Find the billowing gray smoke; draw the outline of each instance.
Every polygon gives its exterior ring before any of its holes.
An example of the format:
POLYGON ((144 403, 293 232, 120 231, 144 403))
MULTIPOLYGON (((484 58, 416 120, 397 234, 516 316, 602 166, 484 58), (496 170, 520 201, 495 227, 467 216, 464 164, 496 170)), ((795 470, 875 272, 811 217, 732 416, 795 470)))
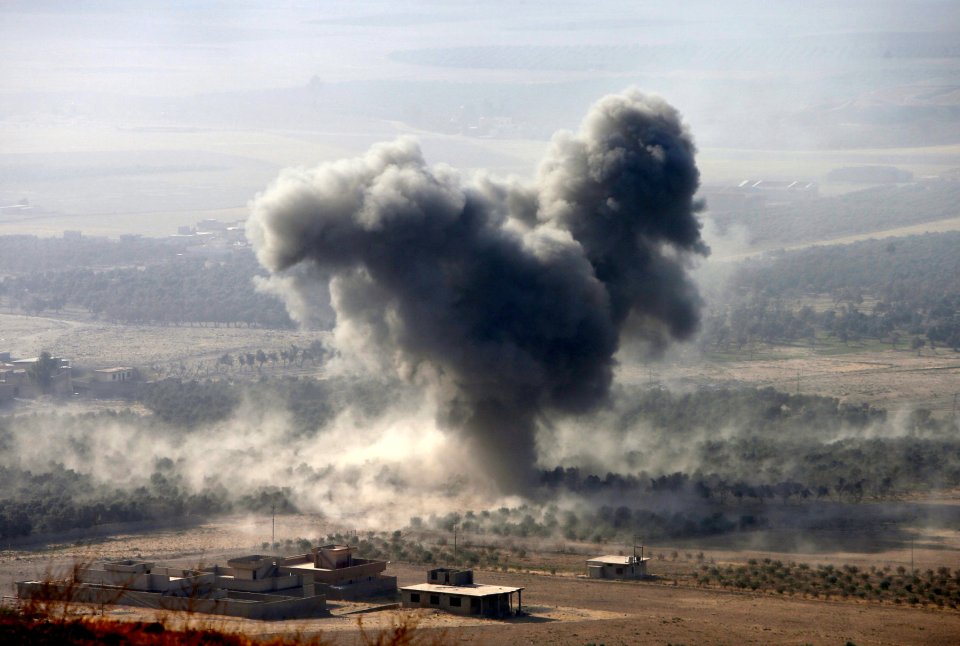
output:
POLYGON ((684 272, 692 254, 706 255, 693 198, 698 182, 694 145, 676 110, 660 99, 632 91, 603 98, 592 109, 578 134, 558 133, 533 186, 482 177, 467 185, 449 168, 427 166, 415 141, 408 139, 377 145, 362 157, 324 165, 312 170, 289 170, 255 200, 247 231, 261 261, 288 288, 288 302, 303 306, 306 277, 329 282, 338 328, 352 330, 340 343, 373 347, 407 377, 428 375, 442 403, 442 425, 462 431, 484 465, 507 489, 522 489, 533 469, 537 420, 551 414, 582 413, 598 407, 608 395, 622 330, 658 346, 693 334, 698 323, 699 295, 684 272))

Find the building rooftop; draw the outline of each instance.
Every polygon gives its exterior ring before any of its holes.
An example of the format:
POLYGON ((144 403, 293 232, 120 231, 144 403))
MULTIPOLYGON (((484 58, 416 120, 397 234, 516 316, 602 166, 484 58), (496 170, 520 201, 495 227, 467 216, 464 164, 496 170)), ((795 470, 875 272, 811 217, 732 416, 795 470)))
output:
POLYGON ((638 556, 634 562, 634 556, 608 555, 604 555, 588 559, 588 562, 596 562, 613 565, 629 565, 635 562, 642 562, 649 561, 650 557, 639 558, 638 556))
POLYGON ((509 587, 492 585, 476 584, 465 586, 443 585, 424 583, 401 587, 401 589, 408 591, 417 591, 429 593, 440 593, 474 597, 481 597, 491 595, 517 592, 525 589, 521 587, 509 587))

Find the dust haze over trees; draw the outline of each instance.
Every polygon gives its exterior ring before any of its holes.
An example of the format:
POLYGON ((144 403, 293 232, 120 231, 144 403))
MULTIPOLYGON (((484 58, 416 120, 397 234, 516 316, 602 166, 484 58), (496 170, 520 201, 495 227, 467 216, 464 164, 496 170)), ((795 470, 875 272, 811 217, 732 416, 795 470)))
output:
MULTIPOLYGON (((615 540, 642 530, 649 537, 696 537, 773 527, 803 528, 850 515, 849 506, 882 501, 897 503, 886 512, 893 523, 937 512, 908 504, 914 494, 960 485, 960 444, 957 425, 917 412, 905 420, 891 419, 883 409, 845 404, 835 399, 747 388, 731 390, 705 389, 684 394, 655 390, 617 392, 616 414, 607 429, 596 431, 584 440, 639 448, 625 453, 619 466, 599 464, 573 449, 557 458, 566 465, 540 468, 527 507, 513 508, 498 516, 485 512, 463 529, 497 535, 615 540), (670 447, 686 447, 682 471, 672 467, 670 447), (730 426, 721 436, 715 432, 716 419, 730 426)), ((329 436, 341 415, 362 405, 370 426, 390 417, 406 392, 355 380, 282 379, 229 386, 219 381, 178 383, 172 380, 144 386, 142 401, 152 413, 145 417, 134 413, 42 414, 8 416, 0 420, 0 475, 8 485, 0 499, 0 524, 7 536, 94 526, 108 522, 173 519, 261 509, 263 496, 279 496, 286 508, 312 509, 321 491, 331 496, 320 510, 334 515, 351 513, 336 502, 343 497, 356 506, 358 492, 371 485, 369 505, 410 498, 412 487, 419 491, 426 480, 402 475, 388 457, 370 458, 360 471, 334 462, 335 455, 308 464, 298 453, 329 436), (219 474, 211 460, 219 450, 228 458, 237 449, 260 456, 257 474, 219 474), (55 456, 29 455, 21 443, 45 436, 55 427, 63 449, 55 456), (250 418, 249 410, 286 409, 289 421, 280 431, 256 430, 263 422, 250 418), (133 461, 112 455, 107 435, 134 442, 133 461), (188 453, 206 455, 202 479, 180 453, 162 447, 184 446, 188 453), (114 476, 96 469, 95 451, 104 451, 120 470, 114 476), (243 448, 228 446, 224 439, 251 426, 243 448), (271 460, 278 447, 291 447, 271 460)), ((440 480, 430 484, 454 501, 462 484, 440 480)), ((879 507, 864 510, 863 523, 878 522, 879 507)), ((948 522, 950 517, 929 516, 929 522, 948 522)))

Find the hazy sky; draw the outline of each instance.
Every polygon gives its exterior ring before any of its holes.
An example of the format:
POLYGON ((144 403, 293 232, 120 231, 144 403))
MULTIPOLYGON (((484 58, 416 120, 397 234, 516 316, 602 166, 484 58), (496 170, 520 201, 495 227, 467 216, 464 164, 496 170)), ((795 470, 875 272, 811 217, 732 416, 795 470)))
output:
MULTIPOLYGON (((77 227, 113 232, 134 228, 160 234, 205 216, 243 218, 247 202, 282 168, 359 154, 376 142, 415 132, 430 162, 446 162, 463 169, 532 175, 548 139, 557 129, 575 129, 590 105, 602 95, 632 87, 662 95, 682 112, 706 158, 705 178, 714 182, 762 173, 816 179, 830 169, 820 161, 785 152, 779 160, 734 159, 730 150, 824 151, 931 146, 957 141, 960 129, 960 5, 950 1, 758 2, 499 2, 407 1, 333 2, 201 1, 187 2, 9 0, 0 6, 0 205, 28 198, 35 207, 72 217, 77 227)), ((66 228, 61 220, 16 220, 2 216, 0 231, 54 232, 66 228)))

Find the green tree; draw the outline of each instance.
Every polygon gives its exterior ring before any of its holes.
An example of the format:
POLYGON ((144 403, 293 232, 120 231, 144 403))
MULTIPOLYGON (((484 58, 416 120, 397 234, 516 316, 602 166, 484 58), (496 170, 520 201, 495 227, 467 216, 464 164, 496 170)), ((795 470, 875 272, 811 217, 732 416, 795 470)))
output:
POLYGON ((234 357, 228 353, 226 353, 220 357, 218 361, 218 370, 220 365, 226 366, 228 368, 232 367, 234 363, 234 357))
POLYGON ((911 349, 917 351, 917 356, 920 356, 922 348, 926 345, 926 342, 918 336, 912 340, 911 345, 911 349))
POLYGON ((52 358, 49 352, 42 351, 37 360, 30 368, 28 373, 31 380, 39 386, 42 392, 46 393, 50 391, 54 375, 59 367, 59 361, 52 358))

